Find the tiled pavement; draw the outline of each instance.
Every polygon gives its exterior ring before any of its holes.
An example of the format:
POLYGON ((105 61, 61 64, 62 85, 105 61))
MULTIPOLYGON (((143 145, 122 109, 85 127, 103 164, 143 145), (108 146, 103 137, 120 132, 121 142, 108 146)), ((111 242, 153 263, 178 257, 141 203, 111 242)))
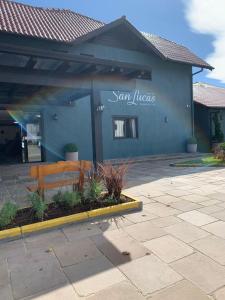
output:
POLYGON ((143 200, 143 211, 118 216, 113 218, 99 219, 37 234, 23 237, 22 239, 0 243, 0 300, 16 299, 61 300, 79 299, 90 300, 137 300, 141 299, 162 300, 225 300, 225 168, 176 168, 168 166, 168 161, 139 163, 131 166, 127 182, 129 193, 143 200))

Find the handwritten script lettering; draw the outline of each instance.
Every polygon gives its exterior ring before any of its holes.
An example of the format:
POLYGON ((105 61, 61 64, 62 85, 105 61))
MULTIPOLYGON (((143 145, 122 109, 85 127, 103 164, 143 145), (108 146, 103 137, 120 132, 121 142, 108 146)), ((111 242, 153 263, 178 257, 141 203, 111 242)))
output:
POLYGON ((155 105, 156 99, 155 95, 154 94, 149 92, 145 93, 143 93, 139 90, 136 90, 132 92, 128 92, 114 91, 112 93, 112 97, 108 99, 108 101, 114 103, 119 102, 123 102, 127 104, 128 105, 155 105))

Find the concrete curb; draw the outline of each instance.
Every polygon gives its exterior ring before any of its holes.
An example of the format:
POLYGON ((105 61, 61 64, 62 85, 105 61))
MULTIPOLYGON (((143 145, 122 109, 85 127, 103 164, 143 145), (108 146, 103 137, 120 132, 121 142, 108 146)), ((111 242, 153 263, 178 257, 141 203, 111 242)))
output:
POLYGON ((0 231, 0 240, 14 237, 18 237, 24 234, 40 231, 41 230, 54 228, 63 225, 71 223, 84 221, 90 219, 101 216, 114 214, 120 212, 124 212, 134 210, 138 210, 142 209, 142 201, 139 200, 133 197, 128 195, 127 193, 123 193, 123 195, 133 200, 132 202, 124 203, 107 207, 97 209, 85 212, 75 214, 63 217, 56 218, 54 219, 27 225, 10 229, 0 231))

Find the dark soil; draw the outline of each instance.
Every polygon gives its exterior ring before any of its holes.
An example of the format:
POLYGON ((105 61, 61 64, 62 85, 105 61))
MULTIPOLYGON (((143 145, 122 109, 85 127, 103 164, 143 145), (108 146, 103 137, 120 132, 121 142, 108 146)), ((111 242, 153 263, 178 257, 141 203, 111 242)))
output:
MULTIPOLYGON (((132 202, 132 200, 131 199, 124 196, 122 196, 119 202, 115 203, 108 203, 103 201, 104 198, 97 201, 92 201, 91 203, 87 204, 82 204, 78 205, 71 209, 70 209, 63 207, 58 207, 53 203, 48 204, 48 208, 45 212, 44 221, 53 219, 78 213, 84 212, 95 209, 106 207, 113 205, 117 205, 123 203, 132 202)), ((13 228, 35 223, 40 222, 35 216, 34 210, 31 207, 27 208, 19 209, 14 220, 11 224, 0 229, 1 230, 13 228)))

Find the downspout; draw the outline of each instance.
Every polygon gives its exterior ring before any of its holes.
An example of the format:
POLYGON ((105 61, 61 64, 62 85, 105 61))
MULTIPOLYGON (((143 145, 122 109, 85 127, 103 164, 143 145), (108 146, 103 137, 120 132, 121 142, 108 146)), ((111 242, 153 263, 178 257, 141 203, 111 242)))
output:
POLYGON ((192 135, 193 137, 195 135, 194 124, 195 126, 194 121, 194 106, 193 91, 193 77, 198 74, 202 72, 203 72, 204 69, 202 67, 200 70, 194 73, 192 73, 191 80, 191 108, 192 124, 192 135))

